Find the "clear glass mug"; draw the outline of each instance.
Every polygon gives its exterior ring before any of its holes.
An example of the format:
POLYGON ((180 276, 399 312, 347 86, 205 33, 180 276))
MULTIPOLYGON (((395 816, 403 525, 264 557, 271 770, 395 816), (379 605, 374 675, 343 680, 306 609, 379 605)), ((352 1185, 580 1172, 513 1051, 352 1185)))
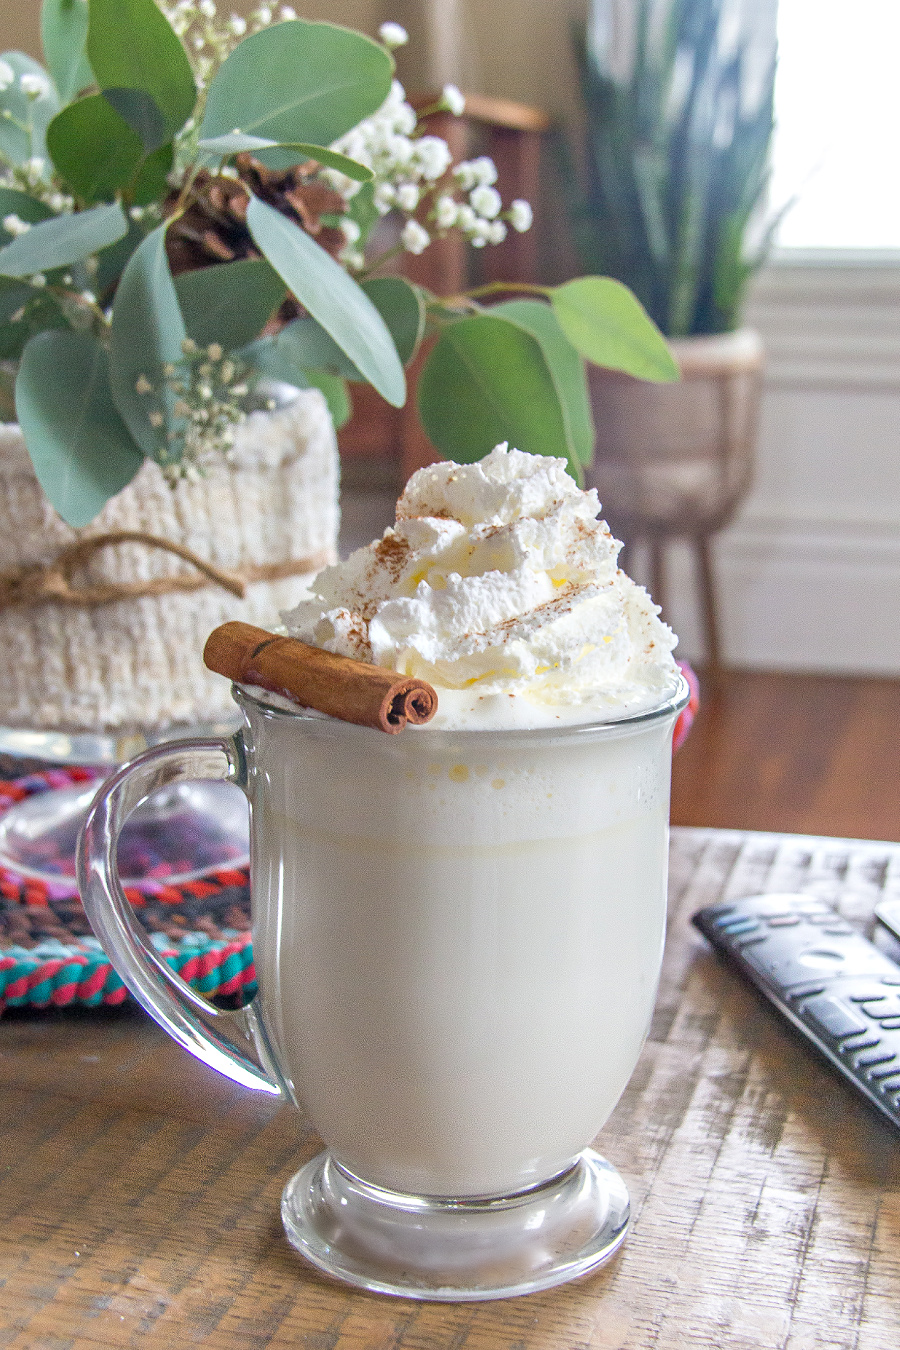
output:
POLYGON ((282 1095, 305 1111, 327 1147, 286 1184, 281 1211, 288 1240, 320 1270, 369 1290, 428 1299, 464 1300, 503 1297, 549 1287, 599 1266, 622 1242, 628 1222, 628 1193, 615 1170, 588 1147, 616 1104, 636 1064, 652 1015, 664 940, 671 738, 689 692, 683 678, 674 694, 649 712, 602 723, 532 731, 441 731, 425 726, 394 736, 267 703, 236 687, 245 726, 229 740, 182 741, 148 750, 103 785, 91 809, 80 844, 79 877, 88 918, 133 995, 179 1043, 208 1064, 251 1088, 282 1095), (134 921, 115 871, 116 839, 127 815, 148 793, 176 780, 200 777, 228 779, 242 786, 250 802, 253 941, 259 993, 241 1012, 219 1012, 194 993, 160 960, 134 921))

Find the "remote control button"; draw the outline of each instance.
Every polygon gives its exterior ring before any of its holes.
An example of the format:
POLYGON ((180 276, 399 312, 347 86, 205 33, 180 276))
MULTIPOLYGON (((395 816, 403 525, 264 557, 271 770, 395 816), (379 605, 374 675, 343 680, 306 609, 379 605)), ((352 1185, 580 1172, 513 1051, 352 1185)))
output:
POLYGON ((900 1087, 900 1065, 893 1064, 888 1066, 873 1070, 870 1074, 870 1078, 878 1082, 882 1091, 891 1091, 900 1087))
POLYGON ((900 1016, 896 1016, 878 1018, 880 1027, 884 1030, 895 1030, 900 1029, 900 1016))
POLYGON ((882 1050, 882 1051, 875 1050, 874 1053, 870 1053, 864 1054, 857 1059, 856 1064, 857 1069, 868 1069, 877 1065, 884 1065, 895 1062, 897 1057, 894 1052, 882 1050))
POLYGON ((886 1001, 887 995, 876 988, 874 989, 867 989, 850 995, 850 998, 853 1003, 861 1004, 882 1001, 886 1001))
POLYGON ((900 976, 895 977, 889 976, 882 979, 881 984, 888 986, 900 986, 900 976))
POLYGON ((856 1012, 847 1007, 834 997, 822 996, 810 999, 803 1007, 802 1011, 813 1023, 838 1040, 864 1032, 868 1029, 856 1012))
POLYGON ((841 924, 836 924, 826 927, 822 930, 825 935, 834 936, 843 936, 850 934, 854 931, 849 925, 841 924))
POLYGON ((766 942, 768 935, 764 932, 760 933, 759 932, 746 935, 739 934, 732 939, 734 946, 740 950, 753 945, 766 942))
POLYGON ((809 912, 806 915, 807 922, 816 925, 826 925, 836 920, 837 916, 834 910, 828 909, 823 911, 809 912))
POLYGON ((783 927, 794 926, 800 923, 800 917, 796 914, 779 914, 781 915, 769 916, 767 920, 769 927, 783 927))
POLYGON ((737 919, 731 919, 727 917, 716 921, 717 926, 727 935, 737 935, 757 930, 761 927, 758 919, 750 917, 744 917, 737 919))
POLYGON ((842 1054, 853 1055, 859 1052, 876 1048, 881 1044, 881 1038, 877 1037, 871 1037, 862 1041, 858 1041, 854 1044, 845 1043, 839 1047, 842 1054))

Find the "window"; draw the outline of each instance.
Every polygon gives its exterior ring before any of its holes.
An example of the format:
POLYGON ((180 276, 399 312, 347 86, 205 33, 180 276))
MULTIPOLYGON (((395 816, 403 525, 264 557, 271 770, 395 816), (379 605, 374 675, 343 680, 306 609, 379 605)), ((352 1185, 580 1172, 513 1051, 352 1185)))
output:
POLYGON ((900 82, 897 71, 900 60, 900 2, 894 0, 778 0, 779 65, 776 89, 777 130, 773 150, 772 202, 776 206, 794 196, 796 200, 782 222, 777 243, 784 249, 900 250, 900 82))

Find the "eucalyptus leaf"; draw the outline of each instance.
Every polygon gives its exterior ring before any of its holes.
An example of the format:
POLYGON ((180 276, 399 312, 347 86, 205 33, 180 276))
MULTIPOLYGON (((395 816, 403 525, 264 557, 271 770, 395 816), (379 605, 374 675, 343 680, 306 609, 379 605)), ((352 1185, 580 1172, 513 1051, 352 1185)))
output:
POLYGON ((37 334, 24 350, 15 388, 16 412, 34 468, 44 493, 63 519, 74 528, 86 525, 95 517, 107 501, 131 481, 144 460, 117 411, 111 395, 107 356, 101 344, 88 332, 49 332, 37 334))
POLYGON ((533 334, 541 344, 558 392, 566 424, 570 451, 584 466, 591 463, 594 451, 595 433, 584 361, 562 331, 551 307, 542 301, 530 299, 517 299, 492 306, 489 312, 520 324, 533 334))
POLYGON ((266 28, 241 42, 217 71, 210 85, 200 136, 205 140, 240 132, 272 140, 279 145, 299 143, 329 145, 379 108, 390 91, 394 63, 383 47, 359 33, 335 25, 297 19, 266 28))
POLYGON ((608 277, 590 276, 574 279, 550 291, 551 304, 560 326, 572 345, 585 357, 600 366, 622 371, 636 377, 659 382, 670 382, 680 379, 680 371, 659 330, 630 290, 620 282, 608 277))
POLYGON ((264 259, 246 259, 227 264, 184 272, 175 279, 175 288, 188 336, 204 347, 216 342, 227 350, 243 347, 257 337, 285 295, 285 283, 264 259))
POLYGON ((41 201, 18 189, 0 187, 0 227, 4 241, 16 237, 1 224, 7 216, 16 215, 24 222, 34 224, 51 218, 55 214, 50 207, 41 201))
POLYGON ((51 77, 39 63, 20 51, 3 52, 0 59, 13 70, 15 80, 0 93, 0 154, 14 165, 21 165, 34 158, 46 159, 47 153, 45 139, 46 128, 59 109, 59 99, 51 77), (21 79, 24 74, 40 82, 40 90, 34 98, 22 88, 21 79))
POLYGON ((316 320, 307 315, 290 322, 278 333, 245 347, 238 355, 274 378, 290 381, 290 371, 302 372, 313 370, 355 381, 365 381, 360 371, 316 320))
POLYGON ((131 180, 143 157, 144 151, 140 137, 101 94, 92 94, 69 104, 52 120, 47 131, 47 147, 56 169, 79 199, 89 203, 112 200, 118 190, 131 180))
POLYGON ((96 293, 102 303, 107 303, 129 260, 139 245, 149 232, 147 227, 140 222, 129 218, 127 232, 120 239, 97 254, 97 270, 91 287, 96 293))
POLYGON ((174 159, 174 144, 170 141, 147 156, 142 163, 131 184, 131 191, 134 204, 138 206, 159 202, 160 198, 165 196, 168 186, 168 175, 172 168, 174 159))
MULTIPOLYGON (((425 362, 418 386, 418 407, 425 432, 442 454, 458 462, 475 463, 501 441, 528 453, 562 457, 567 451, 566 426, 557 390, 540 342, 516 322, 486 314, 467 317, 445 327, 425 362)), ((580 464, 570 456, 568 468, 577 481, 581 479, 580 464)))
POLYGON ((128 226, 127 218, 118 203, 93 207, 83 212, 55 216, 37 224, 0 250, 0 275, 21 277, 48 272, 56 268, 68 266, 110 245, 126 233, 128 226))
POLYGON ((117 289, 112 314, 110 353, 110 383, 115 404, 135 440, 148 457, 159 459, 166 454, 178 458, 178 436, 181 426, 171 410, 175 399, 163 386, 163 366, 180 361, 186 332, 165 251, 166 225, 154 229, 143 241, 129 260, 117 289), (153 393, 140 393, 138 386, 141 376, 153 386, 153 393), (161 414, 164 426, 155 429, 150 419, 151 414, 161 414))
POLYGON ((88 11, 87 0, 43 0, 41 12, 41 32, 42 48, 61 100, 65 103, 93 83, 93 75, 85 53, 88 24, 88 11))
POLYGON ((5 325, 9 324, 15 314, 33 298, 38 294, 37 290, 26 282, 0 276, 0 324, 5 325))
POLYGON ((18 361, 25 347, 34 335, 45 330, 67 329, 69 325, 56 298, 44 288, 33 287, 25 283, 7 278, 0 278, 0 307, 4 316, 0 327, 0 361, 18 361))
POLYGON ((139 137, 145 154, 149 154, 161 147, 168 139, 166 121, 154 99, 142 89, 106 88, 101 91, 104 98, 139 137))
POLYGON ((197 99, 197 90, 187 55, 182 44, 154 0, 88 0, 89 24, 86 48, 89 61, 101 89, 125 89, 141 91, 152 99, 162 115, 169 138, 181 129, 193 112, 197 99))
POLYGON ((252 196, 247 211, 247 225, 256 244, 309 314, 317 320, 362 374, 388 402, 401 407, 407 394, 403 368, 389 330, 371 300, 337 263, 306 233, 281 213, 252 196))
POLYGON ((347 422, 352 412, 352 406, 345 381, 341 378, 321 371, 310 371, 305 373, 308 384, 321 390, 325 397, 330 415, 336 430, 340 430, 347 422))
POLYGON ((426 315, 425 303, 420 289, 401 277, 371 278, 362 283, 362 288, 378 310, 388 327, 402 363, 405 367, 413 358, 424 334, 426 315))
POLYGON ((197 148, 217 158, 222 158, 246 152, 252 153, 259 157, 263 151, 275 149, 286 153, 287 165, 313 160, 323 166, 338 170, 353 180, 361 182, 371 181, 374 175, 372 170, 345 155, 321 146, 300 142, 287 145, 282 145, 268 138, 233 132, 222 136, 200 139, 197 148))

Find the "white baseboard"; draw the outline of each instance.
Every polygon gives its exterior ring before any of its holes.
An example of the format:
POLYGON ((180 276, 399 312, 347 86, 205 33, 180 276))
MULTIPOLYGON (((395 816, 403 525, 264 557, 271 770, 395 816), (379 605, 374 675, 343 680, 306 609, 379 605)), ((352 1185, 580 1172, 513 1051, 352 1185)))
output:
MULTIPOLYGON (((900 676, 900 527, 876 526, 863 522, 777 521, 742 519, 720 535, 713 545, 725 662, 738 667, 828 673, 900 676)), ((692 556, 687 545, 672 544, 668 555, 670 621, 681 639, 678 654, 698 661, 703 655, 702 631, 692 556)))

